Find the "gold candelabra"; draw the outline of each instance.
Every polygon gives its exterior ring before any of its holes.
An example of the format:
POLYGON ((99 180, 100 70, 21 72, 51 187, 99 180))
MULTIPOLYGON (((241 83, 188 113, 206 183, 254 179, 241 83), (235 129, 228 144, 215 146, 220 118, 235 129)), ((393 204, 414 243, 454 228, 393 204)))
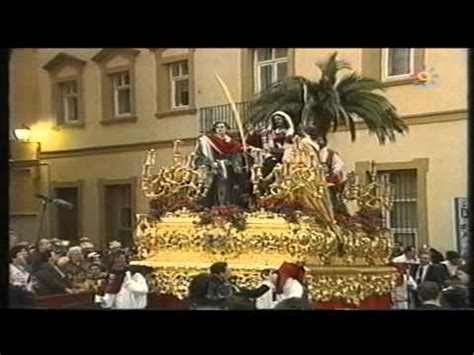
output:
POLYGON ((259 150, 255 150, 254 156, 255 162, 251 169, 251 180, 254 192, 257 197, 263 200, 273 198, 277 198, 298 203, 307 208, 317 213, 322 221, 326 221, 332 224, 335 223, 333 209, 329 193, 327 189, 329 185, 324 178, 324 170, 321 164, 317 161, 315 152, 309 148, 297 137, 293 146, 288 148, 283 159, 283 164, 277 164, 269 175, 265 177, 262 176, 263 156, 265 151, 259 150))
POLYGON ((209 188, 208 184, 206 184, 207 168, 203 167, 196 169, 191 168, 192 162, 194 158, 194 152, 188 156, 183 156, 181 152, 181 141, 177 140, 173 142, 173 159, 174 165, 170 167, 162 167, 157 174, 153 174, 153 169, 156 164, 156 150, 150 149, 147 153, 142 168, 142 179, 141 184, 142 190, 147 198, 152 199, 166 199, 176 201, 182 199, 188 199, 195 200, 205 196, 209 188))
POLYGON ((349 201, 356 200, 359 207, 370 209, 385 209, 389 210, 393 207, 394 185, 389 183, 388 176, 381 175, 383 176, 377 175, 376 165, 374 161, 370 161, 369 166, 370 167, 369 174, 369 183, 364 185, 359 182, 359 178, 353 171, 348 173, 345 187, 343 193, 344 198, 349 201))

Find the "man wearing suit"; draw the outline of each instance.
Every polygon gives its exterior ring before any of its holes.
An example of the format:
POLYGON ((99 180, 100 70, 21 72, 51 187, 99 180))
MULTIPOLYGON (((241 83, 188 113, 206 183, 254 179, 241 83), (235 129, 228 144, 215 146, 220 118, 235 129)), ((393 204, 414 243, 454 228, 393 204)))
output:
MULTIPOLYGON (((422 251, 419 256, 419 265, 414 265, 411 269, 411 275, 415 281, 418 286, 424 282, 428 282, 427 281, 436 283, 440 289, 443 288, 446 281, 449 278, 444 267, 440 265, 434 264, 431 261, 431 256, 429 252, 422 251)), ((416 293, 418 293, 415 290, 415 305, 419 308, 420 303, 416 293)))
POLYGON ((48 251, 44 254, 47 260, 39 268, 34 274, 38 282, 38 286, 36 291, 39 296, 43 296, 59 294, 71 294, 75 292, 69 287, 71 286, 66 276, 60 269, 57 264, 60 255, 50 251, 48 251))

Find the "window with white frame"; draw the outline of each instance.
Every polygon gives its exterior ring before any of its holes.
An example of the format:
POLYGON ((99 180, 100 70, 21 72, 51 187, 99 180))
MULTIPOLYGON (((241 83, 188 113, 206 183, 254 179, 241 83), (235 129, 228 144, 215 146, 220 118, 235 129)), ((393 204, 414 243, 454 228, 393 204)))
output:
POLYGON ((169 66, 170 71, 171 105, 171 109, 178 109, 187 107, 190 105, 189 84, 189 76, 188 61, 183 61, 174 63, 169 66))
POLYGON ((258 93, 263 91, 273 84, 285 78, 288 74, 288 48, 260 48, 255 50, 255 61, 254 59, 255 67, 255 92, 258 93))
POLYGON ((129 71, 120 72, 111 74, 113 93, 113 103, 114 117, 122 117, 131 115, 131 95, 132 93, 131 88, 130 75, 129 71))
POLYGON ((63 82, 59 84, 61 101, 60 101, 62 117, 64 123, 73 123, 78 122, 79 118, 79 105, 78 88, 77 81, 69 81, 67 82, 63 82))
POLYGON ((382 179, 386 179, 393 187, 394 200, 392 209, 389 211, 385 211, 383 218, 384 226, 392 231, 395 242, 399 242, 402 246, 413 246, 417 245, 418 239, 418 211, 417 188, 417 173, 416 169, 408 169, 406 170, 396 170, 379 172, 382 179))
POLYGON ((415 69, 415 55, 414 48, 384 48, 382 51, 382 78, 387 81, 394 80, 406 79, 410 77, 414 73, 415 69))

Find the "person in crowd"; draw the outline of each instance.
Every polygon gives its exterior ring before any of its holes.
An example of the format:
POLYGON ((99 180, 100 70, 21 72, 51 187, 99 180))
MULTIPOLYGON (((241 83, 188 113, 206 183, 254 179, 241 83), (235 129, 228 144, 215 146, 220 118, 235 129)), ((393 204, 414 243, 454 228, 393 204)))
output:
POLYGON ((470 303, 469 296, 472 291, 470 283, 470 272, 469 265, 464 264, 457 267, 456 274, 452 279, 452 281, 450 285, 442 291, 441 298, 441 302, 442 306, 452 309, 465 309, 470 307, 470 303))
POLYGON ((446 271, 451 278, 455 277, 456 275, 457 268, 461 265, 462 265, 462 259, 460 255, 455 251, 447 251, 446 254, 446 260, 442 261, 441 264, 445 267, 446 271))
POLYGON ((9 304, 10 308, 30 308, 35 306, 35 298, 33 278, 26 268, 27 264, 27 259, 28 253, 26 247, 23 245, 17 245, 10 249, 9 281, 9 304))
POLYGON ((441 252, 440 253, 437 249, 430 247, 429 247, 428 251, 430 254, 432 263, 437 265, 444 261, 444 257, 441 252))
POLYGON ((92 264, 101 264, 102 262, 101 258, 101 254, 97 252, 92 252, 86 255, 85 263, 87 267, 87 268, 92 264))
POLYGON ((66 256, 68 252, 69 248, 69 245, 72 243, 68 240, 62 240, 58 239, 54 244, 53 242, 53 248, 56 253, 61 255, 62 256, 66 256))
POLYGON ((430 281, 424 281, 418 285, 417 290, 418 297, 420 302, 417 308, 422 309, 441 309, 440 298, 440 288, 438 283, 430 281))
POLYGON ((284 262, 278 270, 278 275, 276 287, 276 298, 277 304, 286 299, 291 298, 304 298, 305 294, 305 290, 303 285, 304 279, 305 271, 304 267, 293 263, 284 262))
POLYGON ((189 302, 192 309, 210 310, 211 309, 217 310, 232 309, 249 309, 251 303, 253 310, 255 307, 252 300, 260 297, 269 290, 269 286, 263 285, 256 289, 248 289, 239 287, 230 281, 231 277, 231 272, 226 262, 218 262, 211 265, 210 270, 210 274, 201 274, 194 277, 190 284, 189 291, 189 302))
POLYGON ((95 248, 94 244, 91 242, 83 242, 78 246, 80 246, 84 256, 85 257, 89 254, 93 252, 94 252, 95 248))
POLYGON ((113 241, 108 242, 107 247, 102 256, 102 262, 105 268, 109 268, 114 259, 114 255, 122 251, 122 243, 116 240, 111 240, 113 241))
POLYGON ((189 304, 189 308, 193 310, 217 310, 221 308, 215 306, 213 301, 207 299, 207 292, 210 281, 213 277, 213 275, 208 273, 202 273, 193 277, 191 280, 188 291, 188 297, 187 301, 189 304))
POLYGON ((404 252, 404 250, 402 246, 399 242, 395 242, 391 252, 390 260, 391 260, 402 255, 404 252))
POLYGON ((417 289, 419 285, 426 281, 433 282, 437 284, 440 290, 445 286, 448 276, 445 270, 441 265, 437 264, 433 264, 431 261, 431 255, 428 250, 420 253, 419 258, 419 264, 414 266, 411 271, 411 276, 416 281, 417 287, 414 291, 415 295, 414 300, 417 307, 420 305, 419 301, 419 297, 416 297, 417 289))
POLYGON ((78 245, 73 247, 69 248, 67 255, 69 261, 63 265, 61 269, 71 281, 75 288, 82 288, 83 285, 86 279, 87 271, 86 267, 84 264, 84 258, 82 250, 78 245))
POLYGON ((121 252, 117 252, 112 255, 112 266, 107 276, 107 279, 102 288, 98 293, 95 302, 99 302, 102 308, 111 309, 143 309, 147 307, 148 286, 145 277, 140 273, 135 270, 130 269, 126 255, 121 252))
POLYGON ((272 309, 274 305, 275 301, 275 289, 278 278, 278 273, 276 270, 268 269, 264 269, 261 273, 262 282, 260 287, 266 287, 267 291, 261 296, 256 299, 256 309, 272 309))
POLYGON ((93 244, 91 239, 88 237, 81 237, 79 240, 79 245, 84 251, 84 244, 90 243, 93 244))
POLYGON ((226 262, 217 262, 212 264, 210 268, 211 277, 208 278, 207 283, 205 298, 209 306, 214 307, 221 309, 226 309, 226 305, 227 301, 231 299, 239 290, 233 284, 228 281, 231 276, 231 272, 226 262))
POLYGON ((53 249, 53 245, 49 239, 42 239, 37 242, 36 249, 31 255, 30 258, 30 262, 32 273, 38 271, 42 264, 44 264, 48 260, 50 253, 53 249))
POLYGON ((409 270, 402 264, 393 264, 398 270, 399 272, 396 284, 392 293, 392 308, 405 310, 410 308, 413 303, 412 293, 417 287, 416 283, 412 276, 409 274, 409 270))
POLYGON ((99 292, 101 285, 106 281, 107 275, 102 269, 101 263, 92 263, 88 265, 88 270, 87 277, 84 283, 84 287, 86 291, 95 293, 99 292))
POLYGON ((60 294, 73 294, 76 292, 72 289, 72 285, 63 271, 58 267, 57 263, 60 257, 60 255, 50 251, 45 252, 46 262, 44 262, 34 274, 38 282, 36 292, 38 296, 46 296, 60 294))
POLYGON ((403 253, 400 255, 392 259, 392 263, 397 264, 410 264, 417 263, 418 261, 416 257, 416 248, 413 246, 408 246, 403 249, 403 253))
POLYGON ((458 267, 456 271, 456 276, 459 281, 459 284, 467 288, 469 288, 469 286, 471 286, 470 280, 470 276, 471 270, 468 263, 467 263, 458 267))
POLYGON ((441 296, 440 302, 443 308, 454 309, 465 309, 469 308, 469 295, 466 288, 459 285, 454 282, 450 286, 446 288, 442 291, 441 296))
POLYGON ((419 256, 419 264, 414 267, 411 275, 415 280, 418 285, 425 281, 436 282, 441 288, 445 283, 445 281, 449 278, 444 268, 438 264, 434 264, 431 260, 431 256, 429 252, 422 252, 419 256))

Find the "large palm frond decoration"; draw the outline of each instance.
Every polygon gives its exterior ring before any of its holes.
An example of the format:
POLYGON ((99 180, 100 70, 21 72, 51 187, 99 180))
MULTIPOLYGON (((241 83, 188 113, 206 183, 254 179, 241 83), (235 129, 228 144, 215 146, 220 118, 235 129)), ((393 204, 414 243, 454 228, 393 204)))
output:
POLYGON ((249 118, 249 123, 253 126, 257 126, 268 119, 273 112, 280 110, 287 112, 293 119, 295 126, 314 126, 320 135, 325 136, 331 130, 336 131, 340 124, 348 126, 352 141, 356 139, 355 121, 360 118, 367 126, 370 133, 376 134, 380 143, 384 144, 386 140, 395 141, 395 133, 405 133, 409 128, 398 115, 394 106, 382 95, 375 91, 384 89, 382 83, 376 80, 365 78, 352 71, 348 63, 337 59, 337 52, 331 55, 327 61, 316 64, 321 72, 320 78, 314 81, 298 76, 289 77, 284 80, 273 85, 259 95, 251 104, 251 110, 252 114, 249 118), (351 72, 340 75, 342 69, 347 69, 351 72))

